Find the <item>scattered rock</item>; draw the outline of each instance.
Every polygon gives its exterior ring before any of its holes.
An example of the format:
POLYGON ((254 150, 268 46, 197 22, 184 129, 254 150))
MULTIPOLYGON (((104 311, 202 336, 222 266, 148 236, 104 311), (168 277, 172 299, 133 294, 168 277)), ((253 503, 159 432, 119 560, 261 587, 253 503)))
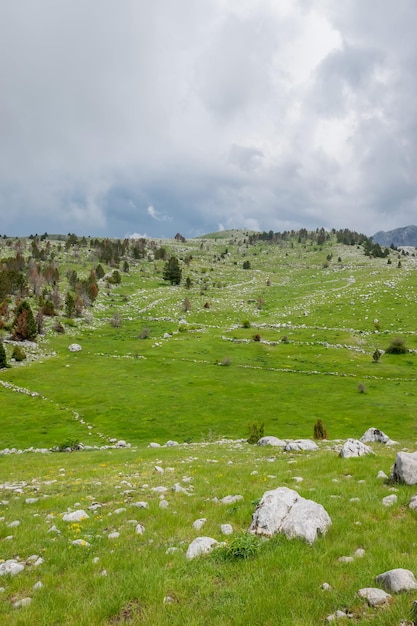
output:
POLYGON ((0 564, 0 576, 8 575, 12 576, 16 575, 24 570, 24 565, 20 563, 14 559, 10 559, 0 564))
POLYGON ((332 591, 332 588, 330 584, 326 582, 325 582, 321 584, 321 589, 325 591, 332 591))
POLYGON ((137 524, 135 528, 135 533, 141 535, 145 532, 145 527, 141 524, 137 524))
POLYGON ((396 568, 383 573, 375 577, 376 582, 380 583, 385 590, 397 593, 404 591, 413 590, 417 589, 417 582, 412 571, 400 568, 396 568))
POLYGON ((241 495, 228 495, 219 500, 220 503, 225 504, 233 504, 235 503, 243 500, 243 496, 241 495))
POLYGON ((336 612, 326 617, 326 622, 331 622, 339 620, 339 619, 352 618, 352 614, 346 612, 341 610, 337 610, 336 612))
POLYGON ((120 533, 116 531, 114 531, 108 534, 108 539, 116 539, 120 537, 120 533))
POLYGON ((387 496, 382 499, 382 502, 384 506, 389 507, 395 504, 398 500, 398 498, 396 494, 392 494, 387 496))
POLYGON ((195 530, 200 530, 206 522, 208 520, 205 518, 202 518, 195 520, 192 525, 195 530))
POLYGON ((366 599, 369 605, 373 607, 382 605, 390 603, 392 596, 384 591, 378 588, 363 588, 358 591, 358 595, 362 598, 366 599))
POLYGON ((404 452, 399 452, 396 456, 391 478, 392 480, 410 485, 417 484, 417 452, 410 453, 404 452))
POLYGON ((13 607, 16 608, 21 608, 30 605, 32 601, 32 598, 28 597, 26 597, 13 603, 13 607))
POLYGON ((139 508, 144 508, 148 509, 149 508, 149 504, 147 502, 143 501, 137 501, 139 502, 131 503, 131 507, 132 506, 139 508))
POLYGON ((409 505, 409 508, 412 510, 417 511, 417 494, 411 498, 409 505))
POLYGON ((169 506, 169 502, 164 499, 159 502, 159 508, 164 509, 168 507, 169 506))
POLYGON ((350 556, 342 556, 338 558, 338 562, 343 563, 350 563, 354 561, 354 557, 350 556))
POLYGON ((257 443, 257 445, 262 446, 268 446, 279 447, 283 448, 286 446, 286 442, 276 437, 272 436, 267 436, 260 438, 257 443))
POLYGON ((208 537, 199 537, 194 539, 187 549, 186 558, 191 560, 202 555, 209 554, 219 543, 215 539, 208 537))
POLYGON ((66 522, 78 522, 89 518, 89 515, 83 510, 77 510, 70 513, 67 513, 63 515, 62 520, 66 522))
POLYGON ((151 442, 148 446, 150 448, 158 448, 162 446, 160 444, 155 442, 151 442))
POLYGON ((286 451, 314 451, 318 450, 318 445, 314 441, 307 439, 301 439, 293 441, 287 443, 284 449, 286 451))
POLYGON ((73 352, 77 352, 82 350, 82 346, 76 343, 72 343, 68 348, 69 351, 73 352))
POLYGON ((283 533, 289 539, 297 537, 303 539, 309 543, 313 543, 320 535, 324 535, 331 524, 331 519, 323 507, 312 500, 307 500, 301 497, 297 492, 286 487, 281 487, 274 490, 265 492, 253 515, 249 532, 260 535, 271 536, 277 533, 283 533))
POLYGON ((371 448, 358 440, 352 439, 348 439, 343 445, 340 451, 339 456, 343 458, 360 457, 369 454, 374 454, 371 448))
POLYGON ((32 588, 34 590, 38 590, 44 587, 43 583, 40 581, 39 581, 35 583, 32 588))
POLYGON ((231 526, 232 525, 227 523, 225 524, 221 524, 220 529, 220 530, 223 535, 229 535, 233 534, 233 527, 231 526))
POLYGON ((377 475, 377 478, 384 479, 382 480, 387 480, 388 478, 388 477, 384 471, 380 470, 377 475))
POLYGON ((170 440, 168 441, 167 441, 165 445, 167 446, 165 447, 174 447, 179 445, 180 444, 176 441, 170 440))
POLYGON ((361 442, 366 443, 370 443, 374 442, 389 445, 393 445, 399 443, 392 440, 384 433, 380 430, 376 428, 369 428, 360 439, 361 442))

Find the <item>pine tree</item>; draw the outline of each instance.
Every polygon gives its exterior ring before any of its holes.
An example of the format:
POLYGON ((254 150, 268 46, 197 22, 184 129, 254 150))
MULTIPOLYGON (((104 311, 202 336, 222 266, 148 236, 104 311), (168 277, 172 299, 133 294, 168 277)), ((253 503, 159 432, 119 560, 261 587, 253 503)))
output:
POLYGON ((30 341, 35 341, 37 334, 37 325, 31 309, 30 304, 26 301, 22 301, 17 308, 13 325, 13 339, 21 341, 27 340, 30 341))
POLYGON ((167 262, 164 267, 163 275, 163 279, 170 282, 172 286, 173 285, 179 285, 181 281, 182 273, 177 256, 172 256, 167 262))

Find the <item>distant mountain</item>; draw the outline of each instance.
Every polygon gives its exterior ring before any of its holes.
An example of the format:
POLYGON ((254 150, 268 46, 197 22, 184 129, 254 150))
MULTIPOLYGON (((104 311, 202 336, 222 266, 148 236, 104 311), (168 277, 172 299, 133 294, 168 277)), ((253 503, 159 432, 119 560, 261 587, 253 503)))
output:
POLYGON ((374 243, 378 243, 382 246, 388 247, 392 244, 397 247, 402 246, 410 246, 417 247, 417 226, 410 225, 410 226, 399 228, 386 232, 380 231, 373 235, 373 239, 374 243))

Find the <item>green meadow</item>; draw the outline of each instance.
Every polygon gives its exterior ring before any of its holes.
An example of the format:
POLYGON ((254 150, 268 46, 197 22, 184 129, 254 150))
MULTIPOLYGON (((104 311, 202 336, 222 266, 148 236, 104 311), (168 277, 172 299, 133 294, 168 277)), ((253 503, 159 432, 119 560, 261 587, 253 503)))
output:
MULTIPOLYGON (((295 236, 277 244, 265 241, 250 245, 244 231, 228 231, 189 241, 157 240, 142 259, 125 252, 129 266, 117 285, 100 278, 98 297, 79 317, 67 317, 63 306, 56 317, 45 318, 45 332, 32 344, 22 343, 28 358, 14 362, 8 328, 1 329, 9 367, 0 371, 0 449, 61 448, 81 442, 87 449, 70 452, 0 454, 0 562, 18 558, 26 568, 15 576, 0 576, 0 623, 15 625, 183 624, 316 625, 338 609, 351 612, 355 623, 392 626, 409 619, 414 594, 398 594, 386 608, 371 608, 356 594, 361 587, 373 587, 375 576, 396 566, 417 571, 415 537, 417 517, 407 506, 415 489, 376 478, 380 469, 389 476, 398 449, 414 450, 417 438, 417 329, 415 318, 417 295, 417 258, 391 250, 388 259, 365 256, 363 246, 338 244, 333 234, 321 245, 311 239, 301 244, 295 236), (329 532, 312 546, 280 537, 253 541, 246 559, 233 553, 236 543, 244 546, 253 511, 264 491, 285 485, 323 505, 333 521, 329 532), (319 442, 318 452, 288 453, 246 443, 251 423, 264 424, 264 433, 284 439, 312 438, 316 420, 323 421, 330 441, 319 442), (356 459, 339 459, 337 446, 348 437, 360 438, 369 427, 377 427, 399 443, 392 448, 374 444, 374 455, 356 459), (163 246, 180 260, 182 282, 176 286, 163 279, 165 260, 156 257, 154 246, 163 246), (192 562, 184 558, 189 543, 200 534, 227 544, 192 562), (62 521, 64 512, 83 508, 90 517, 76 524, 62 521), (397 337, 408 348, 404 354, 384 353, 397 337), (212 499, 240 493, 244 499, 232 505, 219 504, 212 499), (389 508, 382 505, 382 497, 396 492, 399 501, 389 508), (365 556, 343 564, 338 557, 352 555, 361 547, 365 556), (221 535, 220 524, 231 523, 233 535, 221 535), (208 520, 199 532, 191 525, 199 517, 208 520), (123 439, 130 447, 117 449, 108 445, 123 439), (29 596, 31 603, 18 609, 13 604, 29 596), (36 567, 29 557, 39 555, 44 561, 36 567), (53 330, 58 318, 66 332, 53 330), (134 532, 138 523, 145 527, 143 534, 134 532), (172 491, 175 483, 189 493, 172 491), (320 587, 325 581, 332 586, 329 592, 320 587), (151 489, 165 486, 165 495, 151 489), (67 349, 76 342, 82 351, 67 349), (164 447, 169 439, 180 445, 164 447), (134 506, 144 500, 149 508, 134 506), (168 508, 158 506, 163 497, 168 508), (163 447, 149 448, 151 441, 163 447)), ((85 275, 100 262, 92 245, 79 245, 67 249, 55 240, 50 242, 60 271, 59 288, 63 296, 68 289, 68 270, 85 275)), ((0 257, 5 258, 15 250, 0 239, 0 257)), ((30 254, 29 240, 22 243, 25 256, 30 254)), ((108 277, 115 267, 102 263, 108 277)), ((27 298, 36 312, 36 297, 27 298)))

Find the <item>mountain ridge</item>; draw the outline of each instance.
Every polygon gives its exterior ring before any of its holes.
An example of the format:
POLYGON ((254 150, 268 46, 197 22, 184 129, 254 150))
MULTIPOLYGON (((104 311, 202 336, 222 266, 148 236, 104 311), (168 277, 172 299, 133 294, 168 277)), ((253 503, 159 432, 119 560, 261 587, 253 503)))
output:
POLYGON ((374 242, 387 247, 391 246, 392 244, 396 247, 405 246, 410 246, 417 247, 417 226, 409 225, 409 226, 397 228, 390 231, 379 231, 372 236, 374 242))

